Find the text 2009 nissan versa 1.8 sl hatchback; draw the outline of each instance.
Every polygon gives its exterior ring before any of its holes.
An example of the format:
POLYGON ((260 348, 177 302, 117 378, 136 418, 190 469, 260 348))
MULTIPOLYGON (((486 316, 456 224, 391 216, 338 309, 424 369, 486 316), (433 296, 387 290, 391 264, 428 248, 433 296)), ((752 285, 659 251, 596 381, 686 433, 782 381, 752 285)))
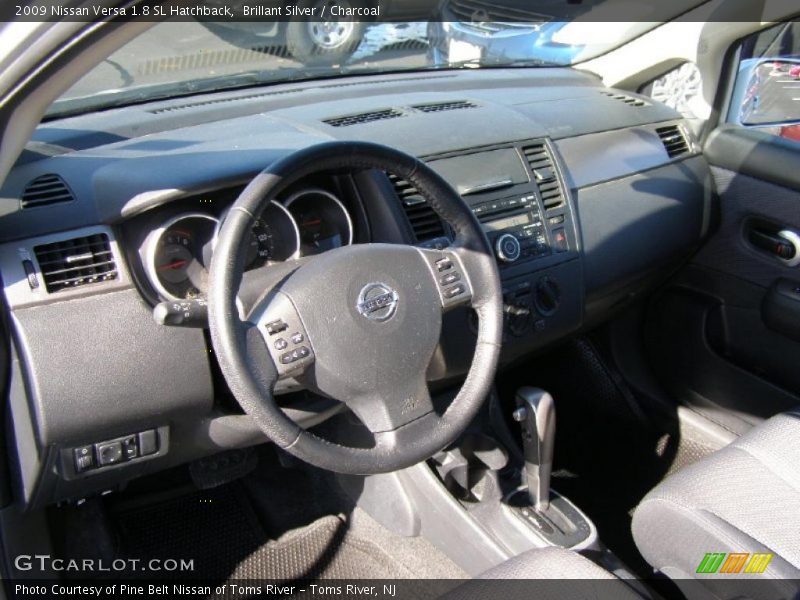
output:
POLYGON ((797 598, 800 575, 800 212, 800 75, 800 32, 791 3, 561 1, 299 2, 270 17, 251 18, 266 2, 47 1, 10 8, 0 30, 0 242, 3 420, 0 462, 0 566, 10 597, 422 597, 797 598), (117 10, 117 18, 57 16, 64 6, 117 10))

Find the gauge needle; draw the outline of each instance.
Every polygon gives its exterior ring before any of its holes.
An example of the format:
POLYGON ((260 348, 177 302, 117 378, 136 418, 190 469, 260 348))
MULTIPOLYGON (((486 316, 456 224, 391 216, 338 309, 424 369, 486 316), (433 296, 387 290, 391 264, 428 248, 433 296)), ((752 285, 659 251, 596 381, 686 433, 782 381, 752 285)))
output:
POLYGON ((321 224, 322 220, 320 219, 310 219, 312 220, 308 220, 301 223, 302 226, 312 226, 321 224))
POLYGON ((188 261, 184 259, 179 259, 167 264, 159 266, 157 269, 158 271, 170 269, 177 269, 187 264, 188 261))

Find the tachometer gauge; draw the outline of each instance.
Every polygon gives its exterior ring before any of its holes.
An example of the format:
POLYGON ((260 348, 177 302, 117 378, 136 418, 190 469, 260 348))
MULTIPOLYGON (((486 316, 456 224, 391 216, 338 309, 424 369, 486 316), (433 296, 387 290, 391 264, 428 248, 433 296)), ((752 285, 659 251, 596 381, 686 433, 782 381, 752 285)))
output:
POLYGON ((181 214, 169 220, 149 235, 145 243, 145 265, 150 281, 160 296, 167 300, 178 300, 196 298, 206 295, 208 273, 207 269, 211 255, 211 244, 216 229, 217 221, 214 217, 201 213, 181 214))
POLYGON ((298 227, 289 211, 283 206, 273 200, 264 210, 253 226, 246 261, 246 269, 256 268, 270 262, 283 261, 297 257, 299 253, 300 241, 298 227))
POLYGON ((339 199, 329 192, 319 189, 306 189, 292 196, 286 200, 285 205, 296 221, 299 229, 302 255, 314 255, 335 248, 351 244, 353 240, 353 228, 350 216, 346 209, 339 199))

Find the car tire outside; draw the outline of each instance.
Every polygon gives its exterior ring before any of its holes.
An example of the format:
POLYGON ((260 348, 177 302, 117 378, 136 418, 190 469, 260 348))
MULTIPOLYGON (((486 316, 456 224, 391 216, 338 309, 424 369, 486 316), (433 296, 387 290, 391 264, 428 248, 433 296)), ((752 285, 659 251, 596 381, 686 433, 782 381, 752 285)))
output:
MULTIPOLYGON (((333 19, 325 21, 292 21, 287 24, 286 33, 286 42, 289 53, 297 60, 307 65, 325 65, 344 62, 353 54, 358 47, 363 37, 366 27, 366 23, 361 21, 340 21, 333 19)), ((321 0, 313 4, 319 13, 322 6, 331 4, 330 0, 321 0)), ((341 0, 338 5, 343 6, 341 0)), ((328 6, 325 13, 329 12, 328 6)))

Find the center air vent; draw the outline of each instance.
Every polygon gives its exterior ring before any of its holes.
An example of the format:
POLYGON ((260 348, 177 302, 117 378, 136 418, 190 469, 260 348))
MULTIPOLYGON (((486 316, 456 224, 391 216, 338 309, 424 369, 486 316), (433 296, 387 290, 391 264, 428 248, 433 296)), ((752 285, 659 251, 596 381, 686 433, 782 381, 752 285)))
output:
POLYGON ((413 105, 412 108, 426 113, 430 113, 454 110, 473 108, 478 106, 472 102, 463 100, 461 101, 455 101, 417 105, 413 105))
POLYGON ((545 211, 562 206, 565 202, 558 176, 550 151, 545 142, 528 145, 522 148, 524 156, 530 167, 531 172, 538 187, 545 211))
POLYGON ((634 97, 626 94, 622 94, 608 91, 602 91, 601 94, 609 97, 613 99, 621 102, 630 106, 636 107, 640 107, 649 106, 649 103, 639 98, 634 97))
POLYGON ((334 127, 343 127, 368 123, 375 121, 397 118, 403 116, 404 113, 396 109, 385 109, 380 110, 326 119, 323 122, 334 127))
POLYGON ((656 132, 659 136, 666 150, 669 157, 672 158, 687 153, 689 148, 685 135, 678 125, 671 125, 662 127, 656 128, 656 132))
POLYGON ((417 242, 421 242, 444 236, 446 235, 443 223, 438 215, 429 205, 427 201, 416 189, 413 185, 393 174, 387 174, 398 196, 415 236, 417 242))
POLYGON ((115 279, 118 275, 108 236, 102 233, 89 236, 56 242, 35 247, 34 251, 47 291, 51 293, 61 290, 80 286, 86 284, 115 279))
POLYGON ((54 174, 46 174, 38 177, 29 182, 23 192, 21 200, 22 209, 25 209, 46 206, 59 203, 69 202, 74 200, 74 196, 61 177, 54 174))

